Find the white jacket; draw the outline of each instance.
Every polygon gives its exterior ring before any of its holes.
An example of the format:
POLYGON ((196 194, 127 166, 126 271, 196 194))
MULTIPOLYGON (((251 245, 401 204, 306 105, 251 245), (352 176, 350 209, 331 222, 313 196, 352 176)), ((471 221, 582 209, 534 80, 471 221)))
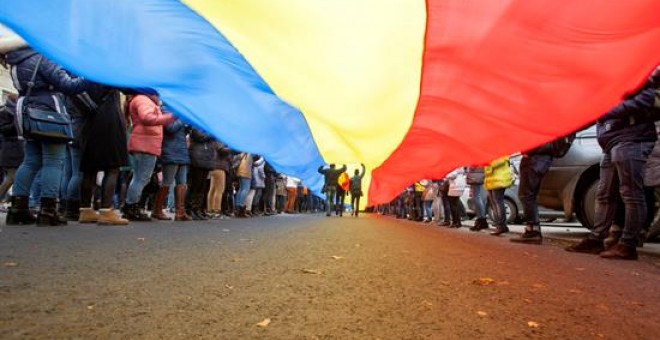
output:
POLYGON ((462 167, 455 170, 448 175, 447 174, 447 179, 449 179, 449 185, 450 183, 449 189, 448 196, 454 197, 458 197, 462 196, 464 192, 467 187, 466 180, 463 168, 462 167))

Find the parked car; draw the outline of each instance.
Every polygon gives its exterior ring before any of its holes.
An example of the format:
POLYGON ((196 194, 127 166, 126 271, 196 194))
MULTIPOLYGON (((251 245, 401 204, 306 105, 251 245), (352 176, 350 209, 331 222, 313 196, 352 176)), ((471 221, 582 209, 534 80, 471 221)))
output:
POLYGON ((580 224, 589 229, 593 228, 594 222, 596 191, 599 179, 599 167, 602 151, 596 139, 596 127, 592 126, 577 133, 574 141, 568 152, 564 157, 554 160, 550 169, 542 181, 538 199, 539 205, 546 208, 563 211, 566 218, 571 218, 574 213, 580 224))

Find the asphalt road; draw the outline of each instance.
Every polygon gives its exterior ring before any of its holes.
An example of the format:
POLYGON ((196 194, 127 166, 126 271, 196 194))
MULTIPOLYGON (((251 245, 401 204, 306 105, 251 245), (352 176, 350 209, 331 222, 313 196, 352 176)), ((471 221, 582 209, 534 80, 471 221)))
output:
POLYGON ((564 252, 561 241, 548 240, 541 246, 511 244, 507 238, 430 226, 377 216, 329 218, 319 215, 285 215, 241 220, 182 223, 156 222, 117 227, 71 225, 64 228, 4 227, 0 233, 0 339, 60 338, 92 338, 333 339, 470 339, 474 338, 655 339, 660 333, 660 258, 645 256, 634 262, 604 260, 594 256, 564 252))

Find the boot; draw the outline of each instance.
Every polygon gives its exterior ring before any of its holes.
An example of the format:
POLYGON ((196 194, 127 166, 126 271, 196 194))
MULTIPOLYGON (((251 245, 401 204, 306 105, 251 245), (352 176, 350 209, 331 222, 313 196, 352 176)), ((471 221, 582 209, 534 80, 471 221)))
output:
POLYGON ((101 209, 98 218, 98 225, 129 225, 129 220, 121 218, 114 209, 101 209))
POLYGON ((169 193, 169 186, 162 186, 155 196, 151 216, 152 219, 170 221, 168 220, 173 220, 169 217, 167 217, 163 211, 163 204, 165 199, 169 193))
POLYGON ((92 208, 80 208, 80 210, 78 222, 81 223, 95 223, 98 221, 99 217, 98 213, 92 208))
POLYGON ((202 211, 202 201, 203 197, 198 194, 192 194, 194 195, 189 195, 190 197, 191 211, 191 216, 193 220, 198 221, 203 221, 207 220, 202 211))
POLYGON ((240 207, 237 207, 236 217, 240 218, 244 218, 248 217, 246 213, 246 208, 242 206, 238 206, 240 207))
POLYGON ((486 218, 477 218, 474 224, 475 225, 468 230, 472 231, 477 232, 484 229, 488 229, 489 227, 486 218))
POLYGON ((187 191, 186 185, 175 185, 175 206, 176 210, 175 219, 177 221, 191 221, 192 217, 186 213, 185 209, 185 205, 186 189, 187 191))
POLYGON ((37 226, 43 227, 56 226, 62 226, 67 224, 67 221, 65 220, 58 214, 57 209, 56 198, 50 198, 42 197, 40 210, 37 217, 37 226))
POLYGON ((64 217, 69 221, 79 221, 80 213, 80 201, 66 201, 66 207, 64 217))
POLYGON ((618 243, 610 248, 610 249, 603 252, 599 254, 601 258, 613 259, 630 260, 637 260, 638 258, 636 247, 625 245, 618 243))
POLYGON ((608 235, 604 241, 604 245, 605 249, 609 249, 617 244, 618 244, 620 238, 623 232, 621 227, 615 224, 612 224, 609 231, 608 235))
POLYGON ((511 237, 510 242, 516 243, 533 244, 542 244, 542 235, 540 231, 530 229, 526 229, 523 234, 517 237, 512 238, 511 237))
POLYGON ((139 204, 133 203, 135 204, 126 204, 124 210, 124 218, 129 220, 130 221, 146 222, 151 221, 151 218, 142 212, 139 204))
POLYGON ((29 205, 29 197, 25 196, 11 196, 11 205, 7 213, 6 220, 6 225, 28 225, 36 223, 36 217, 30 212, 29 205))
POLYGON ((581 240, 579 243, 578 243, 565 248, 566 251, 573 252, 593 254, 599 254, 605 251, 603 240, 597 239, 589 236, 581 240))

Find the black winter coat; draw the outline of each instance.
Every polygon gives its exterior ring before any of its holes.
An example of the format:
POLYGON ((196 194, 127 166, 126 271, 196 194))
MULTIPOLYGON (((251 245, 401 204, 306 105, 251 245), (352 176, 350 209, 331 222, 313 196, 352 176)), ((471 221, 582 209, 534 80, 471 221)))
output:
POLYGON ((190 135, 190 150, 191 166, 202 169, 208 170, 212 170, 216 167, 217 148, 217 144, 212 137, 197 129, 193 129, 190 135))
POLYGON ((16 103, 12 101, 7 101, 6 105, 0 106, 0 134, 2 134, 2 148, 0 152, 0 167, 5 168, 18 168, 24 159, 24 141, 18 139, 16 126, 15 123, 15 108, 16 103))
POLYGON ((224 170, 226 174, 232 167, 232 163, 233 157, 231 153, 231 149, 228 146, 221 142, 217 141, 216 146, 217 151, 214 169, 224 170))
POLYGON ((95 172, 128 166, 128 156, 126 124, 126 120, 121 107, 119 90, 98 84, 90 84, 87 93, 97 107, 95 111, 76 98, 73 100, 75 107, 85 118, 81 128, 79 143, 82 155, 80 168, 81 172, 95 172))

